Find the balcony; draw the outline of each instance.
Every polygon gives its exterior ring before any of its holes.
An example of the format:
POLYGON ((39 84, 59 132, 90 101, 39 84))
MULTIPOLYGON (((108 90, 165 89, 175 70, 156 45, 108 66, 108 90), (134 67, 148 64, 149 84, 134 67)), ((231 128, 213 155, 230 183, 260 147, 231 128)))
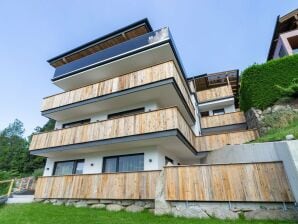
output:
POLYGON ((213 101, 222 99, 230 97, 233 97, 233 93, 232 89, 230 85, 227 85, 219 87, 210 89, 209 89, 197 92, 197 96, 199 101, 199 103, 203 103, 213 101))
POLYGON ((246 129, 247 127, 246 120, 245 116, 243 112, 231 112, 233 113, 229 113, 221 115, 216 115, 204 117, 201 117, 201 123, 202 133, 205 134, 216 133, 229 131, 233 130, 237 130, 246 129))
POLYGON ((185 120, 179 111, 177 107, 173 107, 123 117, 92 123, 75 127, 56 130, 34 135, 31 142, 30 149, 31 154, 47 156, 51 156, 58 151, 65 153, 76 153, 97 152, 101 150, 120 149, 158 145, 168 150, 170 150, 178 156, 186 159, 193 158, 193 154, 197 152, 194 147, 195 136, 185 120))
POLYGON ((257 133, 253 130, 212 135, 202 136, 196 136, 185 120, 177 107, 162 109, 144 113, 96 122, 75 127, 62 129, 33 135, 30 147, 31 154, 50 156, 58 151, 82 153, 91 152, 95 152, 99 150, 120 149, 134 147, 158 145, 168 150, 170 150, 182 159, 193 159, 193 154, 206 151, 217 149, 229 144, 239 144, 253 140, 257 137, 257 133))
POLYGON ((106 80, 90 85, 44 98, 41 109, 43 115, 56 120, 69 120, 101 112, 104 110, 111 110, 143 102, 156 102, 162 107, 168 107, 176 104, 190 125, 194 122, 195 110, 190 98, 190 94, 186 83, 183 78, 179 73, 173 61, 169 61, 164 63, 106 80))
POLYGON ((207 135, 196 137, 196 147, 197 151, 201 151, 201 152, 214 150, 219 149, 227 145, 230 145, 241 144, 255 140, 258 136, 258 134, 257 130, 243 130, 241 131, 235 131, 226 133, 214 134, 207 135))
POLYGON ((142 35, 111 47, 84 57, 58 67, 56 69, 52 80, 56 85, 65 90, 71 90, 83 86, 93 84, 93 83, 135 71, 171 60, 175 62, 176 66, 180 69, 182 69, 171 35, 168 28, 164 28, 159 30, 148 33, 142 35))

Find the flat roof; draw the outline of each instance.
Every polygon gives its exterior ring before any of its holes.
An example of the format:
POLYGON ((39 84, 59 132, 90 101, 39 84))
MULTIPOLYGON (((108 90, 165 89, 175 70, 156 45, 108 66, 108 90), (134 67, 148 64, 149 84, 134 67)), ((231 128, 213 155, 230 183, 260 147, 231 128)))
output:
POLYGON ((47 61, 54 67, 58 67, 62 65, 94 53, 110 47, 149 32, 152 32, 153 30, 148 19, 146 18, 143 19, 129 25, 112 32, 82 45, 52 58, 47 61))

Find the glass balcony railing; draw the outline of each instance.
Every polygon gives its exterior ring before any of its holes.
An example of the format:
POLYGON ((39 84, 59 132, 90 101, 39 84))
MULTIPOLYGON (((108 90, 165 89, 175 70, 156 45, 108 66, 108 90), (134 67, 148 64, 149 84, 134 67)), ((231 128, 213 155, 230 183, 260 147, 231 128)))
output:
POLYGON ((111 47, 79 59, 58 67, 56 69, 52 81, 59 80, 57 79, 63 78, 78 72, 98 66, 101 64, 123 57, 129 54, 135 53, 141 51, 150 46, 155 45, 162 42, 167 40, 172 39, 170 32, 168 28, 164 28, 148 33, 122 43, 115 45, 111 47))

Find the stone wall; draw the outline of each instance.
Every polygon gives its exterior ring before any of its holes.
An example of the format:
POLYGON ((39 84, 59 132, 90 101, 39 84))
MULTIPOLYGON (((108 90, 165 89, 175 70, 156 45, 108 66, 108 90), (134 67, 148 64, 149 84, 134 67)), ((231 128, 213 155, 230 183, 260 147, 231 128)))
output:
MULTIPOLYGON (((248 128, 251 129, 258 129, 260 136, 262 136, 266 134, 272 127, 273 124, 274 126, 274 123, 270 123, 266 122, 266 116, 274 116, 274 113, 278 118, 278 113, 284 113, 284 115, 289 114, 293 115, 294 113, 298 118, 298 103, 296 99, 289 102, 291 103, 285 104, 277 104, 271 107, 269 107, 264 110, 263 111, 258 109, 252 108, 245 113, 248 128)), ((280 119, 284 119, 286 118, 282 118, 280 119)))
POLYGON ((152 200, 77 200, 73 200, 51 199, 47 200, 41 199, 36 199, 35 202, 41 202, 46 204, 50 203, 59 206, 73 206, 78 208, 83 207, 87 207, 97 209, 104 209, 115 212, 121 211, 132 212, 140 212, 147 210, 153 212, 157 215, 163 215, 167 214, 175 217, 198 218, 206 218, 229 219, 237 219, 244 216, 247 219, 257 219, 280 220, 298 220, 298 208, 294 204, 272 203, 256 203, 222 202, 189 202, 185 201, 181 202, 164 202, 167 204, 162 204, 156 203, 152 200))

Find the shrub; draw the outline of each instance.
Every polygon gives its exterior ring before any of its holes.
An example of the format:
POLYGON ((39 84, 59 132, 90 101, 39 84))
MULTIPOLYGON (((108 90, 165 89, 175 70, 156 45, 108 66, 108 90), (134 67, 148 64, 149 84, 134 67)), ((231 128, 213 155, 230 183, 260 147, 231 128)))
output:
POLYGON ((41 176, 43 175, 43 173, 44 169, 42 168, 37 168, 39 169, 35 169, 33 173, 33 175, 36 179, 41 176))
POLYGON ((262 121, 266 127, 277 128, 282 128, 287 126, 291 124, 293 121, 298 120, 298 112, 296 112, 292 110, 286 109, 282 110, 281 110, 274 112, 275 113, 265 115, 262 121))
POLYGON ((245 111, 246 111, 252 107, 254 107, 262 110, 272 105, 279 99, 285 95, 283 91, 279 91, 278 88, 287 89, 290 88, 292 89, 291 84, 295 90, 295 80, 298 76, 298 55, 295 55, 273 60, 263 64, 256 64, 249 67, 243 71, 241 76, 240 99, 240 108, 245 111))

